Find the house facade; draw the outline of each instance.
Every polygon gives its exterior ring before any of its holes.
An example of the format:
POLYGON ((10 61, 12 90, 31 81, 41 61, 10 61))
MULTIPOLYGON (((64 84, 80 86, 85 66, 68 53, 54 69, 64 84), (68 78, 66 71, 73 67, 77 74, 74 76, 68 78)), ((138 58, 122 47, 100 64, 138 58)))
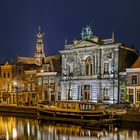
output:
POLYGON ((140 57, 138 57, 138 58, 132 66, 131 68, 127 68, 126 70, 127 76, 127 89, 128 101, 134 104, 139 104, 140 102, 140 57))
POLYGON ((74 40, 72 44, 65 44, 65 46, 64 50, 60 51, 62 58, 62 71, 61 90, 62 88, 61 99, 64 100, 81 100, 86 101, 101 102, 114 103, 119 101, 121 97, 120 98, 119 91, 119 72, 124 71, 126 67, 130 67, 137 57, 135 50, 126 47, 120 43, 115 43, 115 38, 113 33, 111 38, 107 39, 102 39, 98 37, 94 36, 90 26, 85 27, 87 28, 83 28, 81 35, 83 37, 79 40, 74 40), (130 59, 130 61, 127 60, 130 59))
POLYGON ((10 103, 14 103, 16 99, 16 93, 13 86, 14 77, 14 73, 15 65, 13 64, 9 64, 7 61, 5 64, 0 66, 0 100, 1 102, 10 103))
POLYGON ((61 90, 59 82, 60 82, 60 55, 55 55, 57 56, 53 56, 47 57, 45 58, 46 64, 43 64, 42 67, 39 68, 36 72, 36 77, 37 81, 36 88, 37 96, 37 100, 42 101, 46 100, 47 101, 54 101, 58 100, 58 96, 61 96, 59 95, 61 91, 61 90))

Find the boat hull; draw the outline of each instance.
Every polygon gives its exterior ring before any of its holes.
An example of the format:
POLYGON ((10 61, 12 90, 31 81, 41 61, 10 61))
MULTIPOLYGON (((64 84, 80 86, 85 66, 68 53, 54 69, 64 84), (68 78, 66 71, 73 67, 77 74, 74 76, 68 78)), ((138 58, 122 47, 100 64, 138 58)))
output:
POLYGON ((48 109, 39 109, 39 116, 53 117, 54 119, 54 117, 61 118, 65 118, 69 119, 68 118, 74 119, 78 119, 93 120, 100 120, 102 118, 107 118, 108 116, 109 115, 105 114, 101 111, 80 111, 76 110, 78 111, 66 110, 56 110, 52 109, 54 110, 48 109))

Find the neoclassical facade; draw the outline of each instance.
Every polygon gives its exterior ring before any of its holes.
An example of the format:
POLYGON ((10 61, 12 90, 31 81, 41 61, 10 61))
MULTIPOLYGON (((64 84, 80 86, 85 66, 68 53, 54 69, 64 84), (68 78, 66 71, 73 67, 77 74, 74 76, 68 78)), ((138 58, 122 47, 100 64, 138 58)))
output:
POLYGON ((130 67, 137 57, 135 50, 126 47, 120 43, 115 43, 114 34, 113 32, 112 37, 113 38, 107 39, 102 39, 93 35, 90 26, 85 27, 87 28, 83 28, 81 35, 82 35, 82 39, 80 40, 74 40, 72 44, 65 44, 65 49, 61 51, 60 51, 62 58, 62 74, 61 87, 62 91, 61 96, 61 100, 78 100, 98 102, 103 102, 114 103, 120 100, 119 89, 119 73, 120 71, 124 71, 126 67, 130 67))

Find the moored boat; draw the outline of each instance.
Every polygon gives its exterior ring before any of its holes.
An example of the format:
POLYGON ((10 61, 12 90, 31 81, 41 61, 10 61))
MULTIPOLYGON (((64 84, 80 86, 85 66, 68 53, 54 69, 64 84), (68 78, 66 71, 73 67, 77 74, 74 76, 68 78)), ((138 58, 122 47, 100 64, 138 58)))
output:
POLYGON ((127 113, 126 109, 122 108, 107 108, 106 111, 107 113, 112 115, 113 116, 119 116, 123 115, 127 113))
POLYGON ((102 104, 90 102, 76 101, 55 101, 57 102, 52 102, 52 104, 50 105, 39 105, 38 108, 39 112, 39 116, 53 117, 58 118, 76 119, 93 120, 100 120, 102 118, 106 118, 107 116, 106 112, 105 111, 105 106, 102 104))

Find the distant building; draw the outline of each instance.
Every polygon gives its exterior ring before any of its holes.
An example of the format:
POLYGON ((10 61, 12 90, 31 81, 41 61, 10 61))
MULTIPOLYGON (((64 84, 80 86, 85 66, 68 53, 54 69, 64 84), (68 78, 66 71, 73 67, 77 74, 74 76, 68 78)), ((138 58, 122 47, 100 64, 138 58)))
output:
POLYGON ((112 34, 112 38, 106 39, 104 39, 94 36, 90 26, 85 27, 87 28, 83 28, 81 35, 82 35, 82 39, 78 40, 74 40, 72 44, 67 44, 66 42, 64 50, 60 51, 62 58, 62 73, 61 90, 62 88, 61 99, 64 100, 78 100, 98 102, 103 102, 114 103, 120 100, 121 100, 121 98, 119 92, 119 72, 121 72, 125 71, 125 68, 129 68, 137 58, 137 54, 135 50, 125 47, 123 44, 119 43, 115 43, 115 40, 114 33, 112 34))
POLYGON ((7 61, 4 65, 0 65, 0 100, 1 102, 10 103, 16 103, 16 93, 13 86, 14 77, 14 73, 15 65, 13 64, 9 64, 7 61))
POLYGON ((138 57, 138 58, 132 66, 131 68, 127 68, 126 70, 127 76, 127 89, 128 101, 130 101, 130 102, 135 104, 140 103, 140 57, 138 57))
POLYGON ((37 81, 37 85, 36 89, 38 101, 39 100, 55 101, 59 99, 61 91, 60 86, 60 56, 58 55, 56 56, 51 56, 46 58, 46 63, 42 65, 43 66, 39 68, 41 69, 38 69, 36 73, 37 81))
POLYGON ((18 75, 22 80, 23 78, 24 83, 22 87, 25 87, 21 89, 21 94, 20 92, 22 99, 21 97, 22 102, 27 102, 29 103, 33 101, 52 100, 57 100, 58 98, 58 93, 60 89, 58 91, 57 88, 58 80, 60 77, 60 55, 50 56, 45 56, 43 41, 43 35, 40 30, 40 28, 39 27, 39 32, 37 35, 36 50, 34 56, 35 57, 18 57, 17 59, 18 75))

